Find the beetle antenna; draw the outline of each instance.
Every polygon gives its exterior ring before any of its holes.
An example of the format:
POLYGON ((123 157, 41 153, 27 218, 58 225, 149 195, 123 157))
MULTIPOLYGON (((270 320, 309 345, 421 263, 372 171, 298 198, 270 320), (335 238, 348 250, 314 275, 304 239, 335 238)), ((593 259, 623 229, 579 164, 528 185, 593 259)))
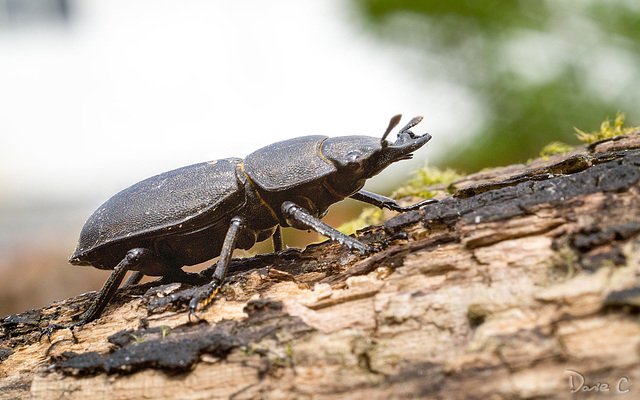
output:
POLYGON ((422 121, 423 117, 421 116, 416 116, 404 127, 398 132, 401 133, 409 133, 413 138, 413 134, 409 129, 413 127, 422 121))
POLYGON ((401 114, 396 114, 398 115, 393 116, 390 121, 388 126, 381 139, 381 144, 384 148, 386 146, 385 144, 385 140, 391 131, 398 125, 400 121, 402 116, 401 114))

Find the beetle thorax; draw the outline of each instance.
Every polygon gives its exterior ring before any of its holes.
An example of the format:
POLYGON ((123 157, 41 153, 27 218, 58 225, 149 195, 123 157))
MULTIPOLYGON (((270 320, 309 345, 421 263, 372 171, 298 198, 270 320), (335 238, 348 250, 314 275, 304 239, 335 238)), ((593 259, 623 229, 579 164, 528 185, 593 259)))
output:
POLYGON ((332 162, 336 168, 336 172, 327 178, 326 185, 341 196, 346 197, 354 193, 363 187, 366 180, 377 174, 381 169, 377 167, 377 160, 382 150, 380 140, 376 138, 364 136, 348 136, 342 137, 329 138, 322 144, 321 151, 322 156, 332 162))

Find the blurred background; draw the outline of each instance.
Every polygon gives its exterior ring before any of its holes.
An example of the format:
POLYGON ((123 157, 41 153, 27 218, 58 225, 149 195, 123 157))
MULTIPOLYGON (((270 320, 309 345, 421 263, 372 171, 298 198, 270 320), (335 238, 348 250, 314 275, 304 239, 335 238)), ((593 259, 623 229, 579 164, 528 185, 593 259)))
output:
MULTIPOLYGON (((275 141, 308 134, 381 136, 392 114, 403 113, 406 121, 416 114, 426 116, 415 132, 430 132, 434 138, 411 162, 398 163, 368 184, 367 189, 387 194, 425 162, 470 173, 485 167, 521 162, 536 156, 544 144, 557 140, 577 145, 573 129, 595 130, 604 119, 625 111, 629 124, 637 124, 640 101, 640 2, 633 0, 501 1, 479 0, 471 2, 356 0, 289 0, 221 2, 198 0, 0 0, 0 317, 100 288, 109 273, 67 264, 84 221, 104 201, 123 188, 152 175, 189 164, 231 156, 242 156, 275 141)), ((358 213, 358 202, 347 201, 332 209, 327 221, 334 226, 358 213)), ((287 244, 301 246, 313 239, 287 232, 287 244)))

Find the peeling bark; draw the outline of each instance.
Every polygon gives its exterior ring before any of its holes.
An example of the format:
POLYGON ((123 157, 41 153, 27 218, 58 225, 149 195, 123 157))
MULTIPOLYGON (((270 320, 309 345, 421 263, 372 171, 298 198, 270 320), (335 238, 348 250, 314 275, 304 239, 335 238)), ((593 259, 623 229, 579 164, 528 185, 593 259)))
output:
POLYGON ((37 341, 41 330, 51 323, 67 324, 92 301, 93 292, 2 319, 0 342, 0 397, 44 399, 229 398, 302 399, 306 398, 353 399, 425 398, 468 399, 558 398, 591 398, 618 395, 623 399, 640 397, 640 135, 629 135, 603 140, 550 159, 484 171, 454 183, 455 194, 442 197, 440 203, 391 218, 383 226, 369 227, 358 233, 360 241, 375 243, 401 231, 409 233, 411 241, 397 240, 389 247, 368 257, 352 254, 333 242, 233 261, 232 273, 218 300, 195 321, 189 322, 185 305, 198 287, 176 284, 154 287, 148 283, 120 290, 101 318, 74 331, 59 330, 48 340, 37 341))

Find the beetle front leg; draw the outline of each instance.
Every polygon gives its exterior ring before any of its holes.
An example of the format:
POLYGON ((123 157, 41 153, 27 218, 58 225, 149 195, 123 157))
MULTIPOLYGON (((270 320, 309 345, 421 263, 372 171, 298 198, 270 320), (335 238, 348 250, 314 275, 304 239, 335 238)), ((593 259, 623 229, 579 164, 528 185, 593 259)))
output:
POLYGON ((283 248, 283 243, 281 229, 280 225, 277 225, 272 237, 274 252, 279 252, 284 249, 283 248))
POLYGON ((239 233, 245 225, 245 220, 239 216, 232 219, 223 244, 218 262, 212 280, 207 286, 203 292, 192 298, 189 304, 189 316, 194 315, 197 309, 203 309, 210 305, 218 291, 224 282, 226 276, 233 251, 235 248, 239 233))
POLYGON ((287 201, 282 204, 282 211, 288 220, 293 222, 294 227, 301 227, 304 229, 312 229, 324 236, 325 236, 346 246, 350 249, 354 249, 358 250, 363 254, 368 253, 371 249, 357 240, 341 232, 308 213, 305 209, 290 201, 287 201))
POLYGON ((427 199, 413 205, 405 207, 400 206, 395 200, 385 196, 363 190, 361 190, 350 196, 350 198, 370 204, 380 208, 386 208, 393 211, 400 212, 405 212, 418 209, 425 205, 439 202, 435 199, 427 199))

